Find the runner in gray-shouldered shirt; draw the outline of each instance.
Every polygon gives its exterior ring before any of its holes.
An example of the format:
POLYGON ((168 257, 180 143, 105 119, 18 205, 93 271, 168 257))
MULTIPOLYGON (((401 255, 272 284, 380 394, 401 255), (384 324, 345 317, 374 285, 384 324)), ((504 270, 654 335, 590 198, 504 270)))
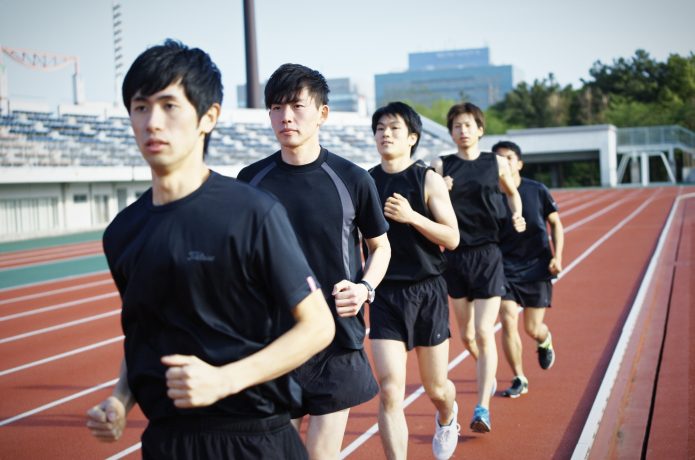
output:
POLYGON ((243 169, 237 177, 274 194, 284 205, 309 263, 320 282, 336 323, 336 337, 331 345, 293 373, 303 390, 303 404, 292 413, 298 430, 305 414, 310 414, 306 443, 311 459, 338 459, 350 408, 373 398, 379 391, 363 346, 365 331, 363 304, 374 299, 375 290, 386 272, 390 256, 390 248, 386 233, 388 225, 383 215, 375 185, 367 171, 321 147, 319 143, 319 128, 328 118, 328 87, 324 78, 319 72, 297 64, 284 64, 276 70, 266 84, 265 99, 273 129, 280 144, 278 152, 243 169), (370 251, 363 269, 361 260, 360 232, 370 251))

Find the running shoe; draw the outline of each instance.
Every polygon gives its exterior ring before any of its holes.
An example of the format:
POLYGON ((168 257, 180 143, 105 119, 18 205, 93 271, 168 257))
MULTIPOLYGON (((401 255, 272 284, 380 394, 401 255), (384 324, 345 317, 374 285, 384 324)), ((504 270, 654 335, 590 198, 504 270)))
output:
POLYGON ((538 346, 537 348, 539 364, 541 368, 545 370, 550 369, 553 365, 555 361, 555 355, 552 342, 552 337, 549 331, 548 336, 544 344, 538 346))
POLYGON ((439 422, 439 412, 437 411, 435 418, 435 432, 432 443, 432 448, 434 456, 436 460, 448 460, 453 454, 457 446, 460 430, 460 426, 457 421, 458 409, 456 402, 454 402, 453 410, 454 414, 452 421, 447 425, 442 426, 439 422))
POLYGON ((490 419, 489 410, 479 405, 476 405, 470 427, 472 431, 480 433, 486 433, 491 431, 491 426, 490 419))
POLYGON ((502 396, 513 398, 517 398, 523 394, 528 393, 528 383, 527 379, 523 376, 516 376, 512 381, 512 385, 507 389, 502 392, 502 396))

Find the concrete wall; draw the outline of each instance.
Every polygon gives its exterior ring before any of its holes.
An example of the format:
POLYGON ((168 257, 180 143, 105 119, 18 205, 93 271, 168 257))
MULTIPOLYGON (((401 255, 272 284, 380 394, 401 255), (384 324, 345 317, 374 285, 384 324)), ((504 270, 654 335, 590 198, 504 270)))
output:
POLYGON ((501 140, 507 140, 517 143, 525 156, 542 155, 547 156, 551 155, 560 160, 565 155, 587 154, 594 151, 600 163, 600 182, 602 186, 613 187, 617 185, 616 169, 617 165, 617 130, 615 126, 609 125, 594 125, 588 126, 516 130, 510 130, 504 135, 486 135, 480 140, 481 149, 489 151, 494 144, 501 140))

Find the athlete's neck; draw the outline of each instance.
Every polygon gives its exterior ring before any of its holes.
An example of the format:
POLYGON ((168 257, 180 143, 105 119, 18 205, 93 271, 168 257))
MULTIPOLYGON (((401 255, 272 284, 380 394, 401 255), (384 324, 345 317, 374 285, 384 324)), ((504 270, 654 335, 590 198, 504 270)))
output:
POLYGON ((156 206, 163 205, 180 199, 192 193, 200 187, 207 179, 210 175, 210 171, 206 165, 201 161, 195 168, 178 169, 171 172, 163 172, 152 169, 152 182, 153 204, 156 206))
POLYGON ((387 173, 393 174, 398 173, 403 171, 412 165, 414 161, 411 157, 407 156, 401 156, 397 157, 388 158, 382 157, 381 164, 382 169, 387 173))
POLYGON ((459 147, 457 155, 462 158, 466 160, 474 160, 479 157, 481 153, 479 148, 477 144, 469 147, 459 147))
POLYGON ((321 151, 321 147, 317 140, 317 142, 303 145, 295 147, 281 146, 281 157, 284 162, 291 165, 298 166, 309 164, 315 161, 319 156, 321 151))

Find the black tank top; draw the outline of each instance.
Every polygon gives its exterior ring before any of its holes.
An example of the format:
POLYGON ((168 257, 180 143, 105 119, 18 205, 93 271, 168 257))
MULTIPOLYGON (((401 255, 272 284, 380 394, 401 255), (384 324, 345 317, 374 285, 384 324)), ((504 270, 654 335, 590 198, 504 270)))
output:
MULTIPOLYGON (((438 245, 430 241, 410 225, 389 220, 389 229, 387 234, 391 247, 391 257, 385 280, 396 281, 417 281, 441 274, 445 267, 445 259, 438 245)), ((422 161, 418 160, 402 172, 391 174, 384 172, 380 165, 374 167, 369 171, 375 182, 379 193, 382 207, 388 198, 396 192, 405 197, 413 210, 431 219, 432 218, 425 201, 425 176, 429 168, 422 161)))
POLYGON ((499 233, 505 212, 502 194, 499 187, 499 171, 496 155, 488 152, 482 152, 476 160, 464 160, 456 154, 452 154, 440 157, 443 162, 443 175, 453 177, 453 185, 450 195, 458 223, 460 235, 460 243, 459 248, 470 247, 499 242, 499 233))

